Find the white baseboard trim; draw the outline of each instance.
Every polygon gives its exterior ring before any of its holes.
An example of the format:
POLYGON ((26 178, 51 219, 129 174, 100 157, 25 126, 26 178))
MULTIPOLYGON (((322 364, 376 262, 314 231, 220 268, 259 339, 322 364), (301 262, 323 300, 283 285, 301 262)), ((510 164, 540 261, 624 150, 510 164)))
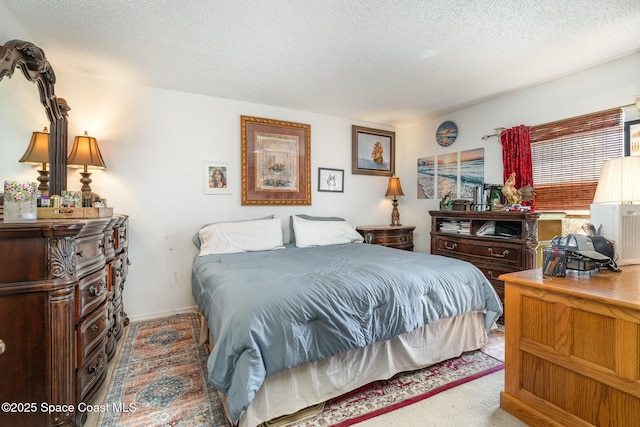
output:
MULTIPOLYGON (((198 312, 197 306, 193 305, 195 306, 185 307, 180 309, 176 309, 159 312, 145 314, 139 315, 133 315, 129 316, 129 320, 132 322, 150 320, 160 318, 167 317, 178 314, 198 312)), ((125 311, 126 313, 126 306, 125 311)))

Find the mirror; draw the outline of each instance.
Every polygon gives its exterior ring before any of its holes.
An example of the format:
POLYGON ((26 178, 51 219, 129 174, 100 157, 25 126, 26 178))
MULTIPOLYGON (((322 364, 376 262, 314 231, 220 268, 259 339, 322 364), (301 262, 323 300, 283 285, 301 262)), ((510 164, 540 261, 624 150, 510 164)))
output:
POLYGON ((66 166, 67 140, 67 117, 69 108, 64 99, 56 97, 54 91, 55 75, 42 49, 29 42, 18 40, 11 40, 0 47, 0 81, 6 76, 10 79, 17 68, 21 70, 26 79, 37 85, 40 97, 40 101, 44 107, 49 123, 50 138, 49 145, 50 195, 60 195, 62 190, 66 190, 67 179, 66 166))

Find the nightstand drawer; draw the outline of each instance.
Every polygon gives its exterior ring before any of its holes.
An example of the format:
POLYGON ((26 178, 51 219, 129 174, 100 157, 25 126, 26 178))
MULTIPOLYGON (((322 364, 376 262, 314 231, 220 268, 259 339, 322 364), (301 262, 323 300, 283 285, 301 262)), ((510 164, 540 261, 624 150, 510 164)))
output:
POLYGON ((396 227, 390 226, 362 226, 355 229, 363 236, 365 243, 375 244, 393 248, 413 251, 413 234, 414 226, 400 226, 396 227))

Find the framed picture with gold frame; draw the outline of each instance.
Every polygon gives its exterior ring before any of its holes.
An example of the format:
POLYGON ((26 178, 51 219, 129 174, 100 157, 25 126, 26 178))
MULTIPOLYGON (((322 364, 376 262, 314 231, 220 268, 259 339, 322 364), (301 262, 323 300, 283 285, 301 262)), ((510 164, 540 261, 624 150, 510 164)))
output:
POLYGON ((353 125, 352 128, 352 173, 356 174, 386 176, 393 176, 395 172, 395 132, 380 130, 353 125))
POLYGON ((310 148, 310 125, 256 117, 241 116, 241 165, 242 205, 311 205, 310 148))

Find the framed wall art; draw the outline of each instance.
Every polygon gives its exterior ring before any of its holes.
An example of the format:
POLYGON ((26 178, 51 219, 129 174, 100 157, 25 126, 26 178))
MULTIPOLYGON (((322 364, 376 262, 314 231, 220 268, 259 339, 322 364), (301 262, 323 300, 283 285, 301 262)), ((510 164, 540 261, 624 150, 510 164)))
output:
POLYGON ((318 191, 335 192, 344 192, 344 170, 336 169, 322 168, 318 168, 318 191))
POLYGON ((624 149, 625 153, 624 152, 625 156, 640 156, 640 120, 633 121, 627 122, 624 125, 624 141, 625 145, 624 149))
POLYGON ((352 125, 352 173, 356 174, 386 176, 393 176, 395 172, 395 132, 380 130, 352 125))
POLYGON ((241 165, 242 205, 311 205, 310 152, 310 125, 256 117, 241 116, 241 165))
POLYGON ((231 194, 231 190, 229 184, 230 163, 225 161, 213 161, 207 160, 203 162, 203 190, 204 194, 231 194))

